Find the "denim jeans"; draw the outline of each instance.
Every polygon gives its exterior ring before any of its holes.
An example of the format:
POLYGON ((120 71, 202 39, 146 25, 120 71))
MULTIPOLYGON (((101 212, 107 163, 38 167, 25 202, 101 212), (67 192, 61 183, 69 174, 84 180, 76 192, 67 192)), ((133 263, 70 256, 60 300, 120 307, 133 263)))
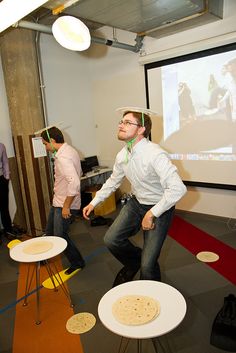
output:
POLYGON ((143 231, 143 249, 136 246, 128 239, 135 235, 140 230, 143 217, 152 206, 153 205, 144 205, 139 203, 136 198, 131 198, 123 208, 122 208, 120 213, 106 233, 104 239, 105 244, 113 255, 125 266, 131 269, 140 269, 140 279, 153 280, 161 281, 160 266, 159 268, 158 260, 162 246, 166 237, 174 212, 175 207, 174 206, 162 214, 161 216, 154 219, 155 224, 155 228, 147 231, 143 231))
POLYGON ((5 232, 10 231, 11 231, 12 227, 12 223, 9 211, 9 180, 5 179, 4 175, 0 176, 0 211, 1 221, 5 232))
POLYGON ((46 229, 46 235, 51 235, 58 236, 64 238, 67 242, 67 246, 64 252, 65 255, 69 261, 72 267, 80 267, 85 264, 82 256, 77 248, 73 242, 70 238, 68 234, 70 225, 73 221, 73 217, 78 214, 78 210, 71 210, 72 217, 68 219, 62 218, 62 208, 58 207, 54 207, 52 206, 49 213, 46 229))

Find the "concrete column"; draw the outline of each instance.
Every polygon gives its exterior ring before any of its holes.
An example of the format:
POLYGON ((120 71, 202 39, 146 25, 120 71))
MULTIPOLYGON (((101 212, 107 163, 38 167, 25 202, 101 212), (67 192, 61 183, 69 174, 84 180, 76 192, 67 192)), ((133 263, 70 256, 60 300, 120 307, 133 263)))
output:
POLYGON ((45 126, 42 105, 42 100, 37 60, 37 54, 35 40, 36 31, 18 28, 10 30, 0 38, 0 46, 4 77, 8 102, 9 112, 16 157, 24 210, 27 226, 28 233, 34 236, 40 234, 45 227, 50 204, 50 195, 51 191, 48 161, 47 157, 33 158, 32 139, 34 132, 45 126))

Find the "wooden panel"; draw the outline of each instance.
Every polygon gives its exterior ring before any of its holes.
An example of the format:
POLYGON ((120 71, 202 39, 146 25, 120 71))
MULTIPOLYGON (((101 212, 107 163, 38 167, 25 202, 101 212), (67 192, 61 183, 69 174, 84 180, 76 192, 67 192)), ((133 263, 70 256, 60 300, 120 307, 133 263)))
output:
POLYGON ((38 58, 34 31, 17 28, 6 32, 1 38, 1 52, 3 71, 9 109, 10 120, 15 146, 16 157, 19 174, 19 179, 28 231, 34 235, 40 234, 44 229, 46 221, 46 215, 49 210, 50 204, 50 199, 48 177, 48 171, 45 167, 45 163, 43 157, 36 161, 32 158, 32 140, 28 137, 33 135, 35 131, 39 130, 45 126, 45 121, 43 111, 41 86, 39 78, 38 58))
POLYGON ((17 136, 18 145, 22 163, 21 164, 21 169, 23 178, 25 197, 26 195, 26 200, 28 211, 30 227, 33 236, 34 234, 35 236, 35 225, 34 221, 32 204, 31 200, 29 184, 26 166, 25 156, 24 154, 23 141, 21 136, 17 136))

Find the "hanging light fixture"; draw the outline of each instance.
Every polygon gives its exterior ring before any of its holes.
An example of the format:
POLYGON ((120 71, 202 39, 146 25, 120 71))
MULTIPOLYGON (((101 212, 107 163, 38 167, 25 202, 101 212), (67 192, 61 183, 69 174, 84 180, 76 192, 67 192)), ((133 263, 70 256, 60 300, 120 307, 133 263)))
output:
POLYGON ((70 50, 79 51, 83 51, 89 48, 91 42, 91 38, 89 30, 85 24, 80 20, 72 16, 62 16, 55 21, 52 26, 52 32, 54 37, 59 44, 65 48, 70 50))

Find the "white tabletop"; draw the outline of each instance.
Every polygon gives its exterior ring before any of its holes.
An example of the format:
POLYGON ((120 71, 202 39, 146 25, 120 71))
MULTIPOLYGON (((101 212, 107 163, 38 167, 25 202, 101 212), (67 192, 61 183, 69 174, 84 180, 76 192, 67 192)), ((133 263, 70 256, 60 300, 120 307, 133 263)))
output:
POLYGON ((64 251, 67 246, 67 241, 64 239, 60 237, 54 236, 41 236, 43 237, 38 237, 27 240, 20 243, 10 249, 10 257, 14 260, 20 262, 36 262, 46 260, 55 256, 56 256, 64 251), (44 240, 50 242, 53 244, 52 248, 42 253, 32 255, 24 252, 24 249, 30 245, 31 244, 33 244, 37 242, 41 242, 44 240))
POLYGON ((108 291, 101 299, 98 306, 98 314, 101 321, 109 330, 124 337, 142 339, 160 336, 169 332, 178 326, 183 319, 186 313, 186 303, 184 297, 178 290, 171 286, 161 282, 146 280, 139 280, 125 283, 115 287, 108 291), (141 295, 148 296, 157 300, 160 305, 160 313, 154 320, 142 325, 137 325, 133 326, 129 325, 124 325, 116 320, 112 313, 112 307, 114 303, 119 298, 128 295, 141 295))
POLYGON ((108 168, 99 168, 98 166, 98 169, 90 172, 87 172, 85 176, 81 177, 81 180, 89 179, 100 175, 105 174, 110 172, 111 174, 112 170, 108 168))

